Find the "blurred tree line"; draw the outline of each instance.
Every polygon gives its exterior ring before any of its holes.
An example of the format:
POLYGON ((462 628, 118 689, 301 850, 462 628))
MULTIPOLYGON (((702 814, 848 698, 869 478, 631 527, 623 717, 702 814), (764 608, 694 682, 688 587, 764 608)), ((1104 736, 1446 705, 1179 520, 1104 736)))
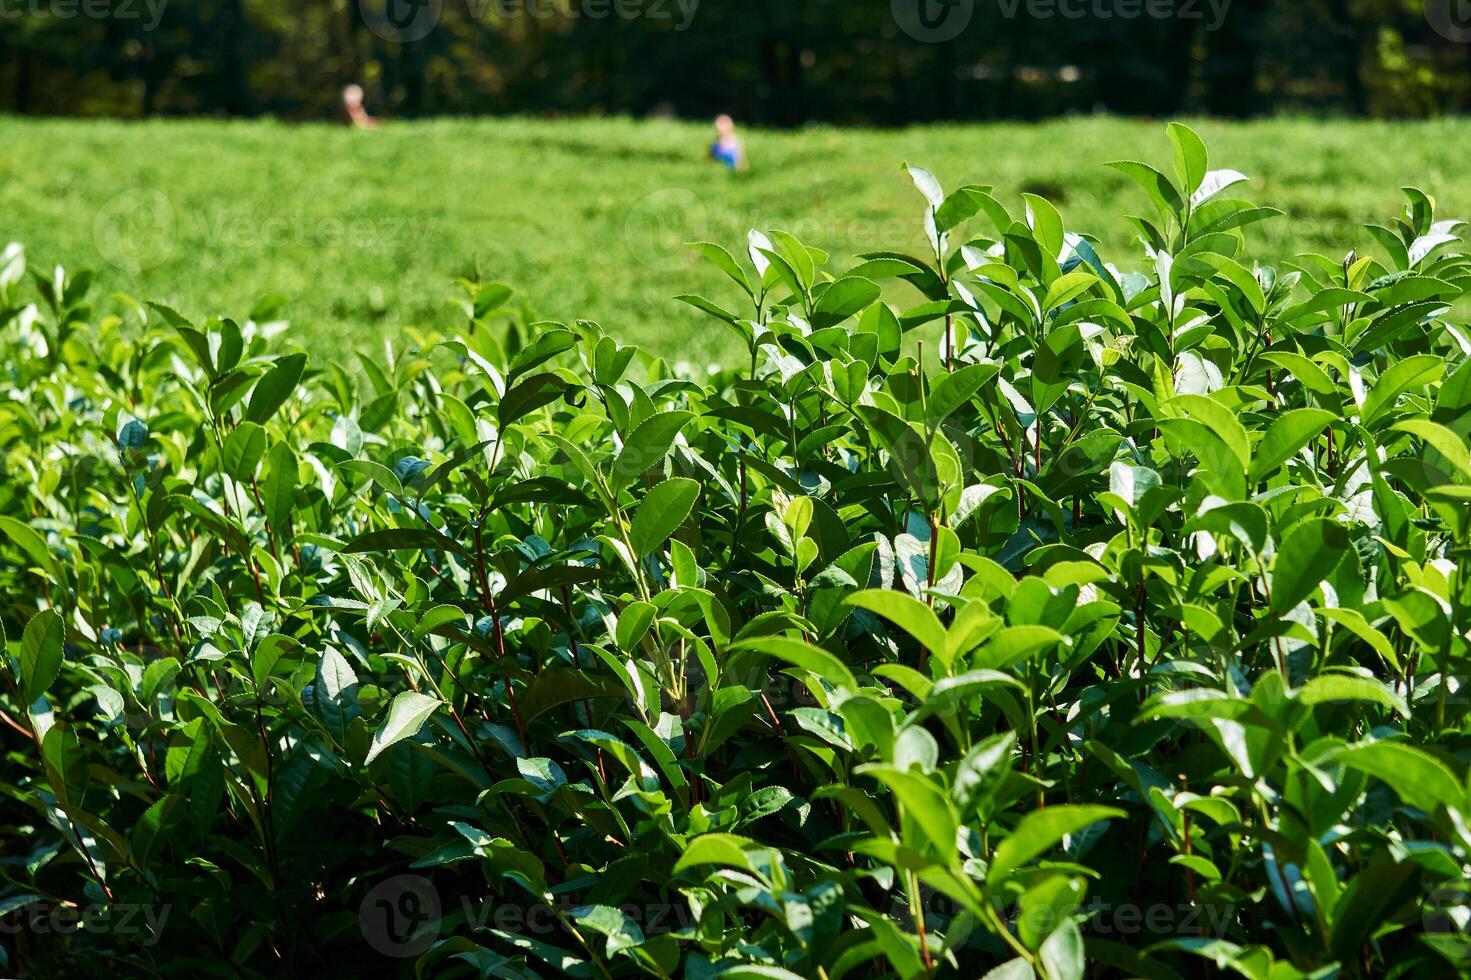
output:
POLYGON ((616 113, 703 116, 726 110, 747 121, 780 126, 813 122, 896 124, 944 119, 1028 118, 1099 111, 1149 115, 1204 113, 1237 116, 1293 111, 1389 116, 1462 111, 1471 97, 1471 18, 1454 20, 1464 0, 0 0, 0 113, 134 116, 189 114, 323 118, 336 114, 343 85, 362 82, 374 111, 382 115, 616 113), (1439 3, 1450 19, 1438 26, 1426 11, 1439 3))

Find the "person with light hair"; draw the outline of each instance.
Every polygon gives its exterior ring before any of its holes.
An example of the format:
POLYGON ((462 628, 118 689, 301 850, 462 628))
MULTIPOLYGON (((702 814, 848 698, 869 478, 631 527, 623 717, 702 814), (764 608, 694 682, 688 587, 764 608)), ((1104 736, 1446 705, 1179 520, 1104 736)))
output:
POLYGON ((733 118, 727 114, 722 114, 715 119, 716 139, 711 148, 710 155, 712 159, 733 171, 745 171, 750 169, 742 139, 737 133, 733 118))
POLYGON ((364 106, 365 92, 359 84, 350 84, 343 90, 343 104, 350 123, 354 128, 363 129, 374 129, 378 127, 379 121, 368 113, 364 106))

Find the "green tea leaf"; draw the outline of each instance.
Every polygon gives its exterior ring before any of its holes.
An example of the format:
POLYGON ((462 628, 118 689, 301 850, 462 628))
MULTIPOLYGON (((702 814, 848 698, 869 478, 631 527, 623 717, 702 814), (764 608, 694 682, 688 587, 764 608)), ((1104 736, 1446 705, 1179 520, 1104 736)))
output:
POLYGON ((844 687, 854 692, 860 687, 850 669, 832 653, 802 641, 781 637, 766 637, 739 641, 731 646, 732 651, 752 651, 770 656, 817 675, 835 687, 844 687))
POLYGON ((1168 134, 1175 147, 1175 171, 1184 189, 1184 195, 1188 197, 1194 195, 1200 188, 1208 171, 1208 153, 1205 145, 1198 135, 1188 127, 1178 123, 1171 123, 1168 128, 1168 134))
POLYGON ((1399 742, 1375 742, 1348 747, 1335 755, 1336 761, 1374 776, 1389 785, 1407 804, 1432 814, 1440 807, 1464 809, 1467 803, 1467 795, 1462 785, 1444 763, 1420 749, 1399 742))
POLYGON ((1299 409, 1284 413, 1273 422, 1251 456, 1248 480, 1254 484, 1262 482, 1300 452, 1307 444, 1318 437, 1336 418, 1331 413, 1316 409, 1299 409))
POLYGON ((700 493, 700 485, 691 479, 674 478, 656 487, 645 496, 634 516, 630 532, 630 542, 637 556, 649 555, 659 549, 688 518, 700 493))
POLYGON ((307 362, 307 355, 298 353, 281 358, 257 383, 245 414, 246 421, 263 425, 281 409, 293 395, 302 378, 307 362))
POLYGON ((615 493, 627 487, 642 474, 656 465, 669 453, 680 432, 694 417, 691 412, 675 411, 656 415, 644 421, 628 438, 614 463, 610 482, 615 493))
POLYGON ((890 590, 869 590, 849 596, 846 601, 850 604, 878 614, 901 628, 933 654, 946 651, 946 632, 932 609, 907 594, 890 590))
POLYGON ((390 704, 386 720, 374 735, 371 748, 363 764, 368 766, 385 751, 402 740, 416 736, 426 722, 444 703, 440 700, 411 691, 405 691, 397 695, 390 704))
POLYGON ((21 696, 25 706, 33 704, 47 693, 58 677, 64 660, 65 634, 64 624, 59 614, 50 609, 37 612, 27 624, 21 640, 20 665, 21 696))
POLYGON ((1348 531, 1342 524, 1326 519, 1311 519, 1295 528, 1279 547, 1273 568, 1271 590, 1271 609, 1280 615, 1289 612, 1311 596, 1339 563, 1350 547, 1348 531))
POLYGON ((1005 836, 996 849, 987 876, 988 883, 999 884, 1023 865, 1049 850, 1065 838, 1101 821, 1124 818, 1126 814, 1118 809, 1100 806, 1070 806, 1052 807, 1030 813, 1021 820, 1017 827, 1005 836))
POLYGON ((224 444, 222 462, 224 472, 238 481, 249 482, 254 478, 256 470, 268 446, 267 434, 261 426, 253 422, 243 422, 229 435, 224 444))

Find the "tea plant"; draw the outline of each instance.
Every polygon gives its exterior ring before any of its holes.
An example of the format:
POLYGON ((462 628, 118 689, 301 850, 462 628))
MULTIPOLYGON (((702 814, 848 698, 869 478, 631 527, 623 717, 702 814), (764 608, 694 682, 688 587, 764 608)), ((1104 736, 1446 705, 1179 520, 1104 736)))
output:
POLYGON ((1196 134, 1173 125, 1174 177, 1135 162, 1115 166, 1142 186, 1144 273, 1123 273, 1040 196, 1006 204, 981 185, 950 191, 915 167, 929 254, 875 253, 844 274, 790 234, 753 232, 739 256, 713 243, 692 246, 731 282, 724 296, 680 298, 735 334, 748 352, 736 370, 690 379, 591 324, 521 323, 502 284, 460 282, 464 333, 325 363, 272 339, 271 311, 201 323, 120 296, 94 309, 88 275, 32 273, 18 248, 1 261, 0 570, 7 655, 0 890, 8 971, 19 975, 777 977, 1355 977, 1464 975, 1471 965, 1466 594, 1471 505, 1471 336, 1451 315, 1471 287, 1471 262, 1423 192, 1372 235, 1373 252, 1258 266, 1247 249, 1256 224, 1282 215, 1240 199, 1241 173, 1213 169, 1196 134))
MULTIPOLYGON (((795 229, 845 270, 872 249, 920 250, 923 234, 911 211, 913 189, 890 167, 906 155, 941 173, 983 178, 1009 203, 1022 191, 1038 192, 1064 208, 1071 225, 1099 235, 1098 249, 1126 267, 1134 264, 1131 229, 1115 213, 1131 185, 1103 162, 1146 153, 1148 162, 1166 163, 1170 154, 1153 121, 1088 116, 1050 122, 920 126, 901 131, 819 127, 746 131, 755 179, 735 180, 707 163, 709 121, 555 118, 399 119, 364 141, 346 127, 159 117, 142 126, 125 121, 7 116, 0 174, 6 188, 0 242, 23 241, 37 262, 98 269, 95 289, 162 301, 196 320, 228 310, 243 315, 267 294, 286 297, 293 339, 317 359, 339 355, 342 336, 359 349, 378 348, 406 322, 456 329, 444 302, 445 283, 479 266, 489 278, 521 285, 537 319, 603 321, 620 337, 677 362, 733 359, 738 341, 668 300, 681 291, 717 297, 722 275, 682 246, 695 239, 736 245, 751 226, 795 229), (394 177, 433 172, 433 181, 394 177), (510 182, 516 193, 487 193, 510 182)), ((1396 210, 1400 183, 1433 180, 1442 209, 1471 218, 1471 189, 1457 179, 1459 148, 1471 141, 1471 120, 1393 121, 1294 118, 1209 122, 1211 149, 1240 169, 1271 181, 1271 203, 1293 214, 1253 235, 1252 258, 1272 263, 1305 251, 1342 254, 1365 222, 1396 210)))

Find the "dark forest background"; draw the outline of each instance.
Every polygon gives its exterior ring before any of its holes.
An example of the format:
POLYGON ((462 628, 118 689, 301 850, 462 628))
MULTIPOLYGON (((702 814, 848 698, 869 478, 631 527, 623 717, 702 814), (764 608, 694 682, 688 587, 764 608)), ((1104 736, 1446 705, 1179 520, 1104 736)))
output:
MULTIPOLYGON (((1463 0, 1233 0, 1217 30, 1209 0, 1167 0, 1176 17, 1033 17, 1025 0, 976 0, 968 28, 944 44, 916 40, 899 27, 895 3, 954 4, 959 0, 703 0, 686 26, 677 0, 630 0, 644 17, 586 17, 614 0, 394 0, 400 21, 422 14, 412 4, 438 4, 437 21, 422 39, 407 42, 384 22, 383 0, 166 0, 78 0, 0 0, 0 113, 138 116, 192 114, 330 119, 338 110, 341 86, 361 81, 377 114, 406 117, 446 114, 670 114, 699 117, 726 110, 749 122, 783 127, 813 121, 886 125, 938 120, 1025 119, 1074 113, 1258 115, 1279 112, 1375 116, 1420 116, 1467 110, 1471 97, 1471 48, 1434 26, 1435 8, 1471 26, 1471 4, 1463 0)), ((1110 9, 1131 0, 1073 0, 1110 9)))

